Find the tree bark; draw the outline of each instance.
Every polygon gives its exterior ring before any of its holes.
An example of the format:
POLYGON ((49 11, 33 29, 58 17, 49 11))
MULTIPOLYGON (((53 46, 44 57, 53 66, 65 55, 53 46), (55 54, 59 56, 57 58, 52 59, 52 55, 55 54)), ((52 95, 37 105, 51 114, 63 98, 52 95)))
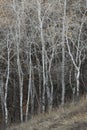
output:
POLYGON ((63 25, 62 38, 62 92, 61 105, 64 105, 65 100, 64 102, 65 98, 65 29, 66 15, 66 0, 64 0, 64 12, 63 21, 63 25))

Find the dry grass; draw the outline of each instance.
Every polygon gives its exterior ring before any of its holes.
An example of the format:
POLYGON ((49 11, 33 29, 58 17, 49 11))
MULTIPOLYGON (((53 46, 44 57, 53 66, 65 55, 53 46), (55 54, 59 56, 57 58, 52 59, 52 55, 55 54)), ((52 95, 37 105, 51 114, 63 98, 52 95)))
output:
POLYGON ((10 126, 12 127, 7 130, 87 130, 87 102, 82 100, 77 104, 68 104, 63 107, 61 107, 58 109, 52 111, 48 113, 43 114, 39 114, 39 115, 32 118, 29 122, 21 124, 17 126, 16 125, 14 126, 10 126))

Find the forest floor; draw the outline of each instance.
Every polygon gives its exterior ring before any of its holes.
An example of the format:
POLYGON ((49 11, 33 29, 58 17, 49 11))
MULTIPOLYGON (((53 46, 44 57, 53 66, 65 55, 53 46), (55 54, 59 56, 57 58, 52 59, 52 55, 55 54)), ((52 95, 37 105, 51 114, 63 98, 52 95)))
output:
POLYGON ((41 114, 32 118, 29 122, 21 124, 17 126, 16 125, 14 126, 10 126, 12 127, 7 130, 87 130, 87 101, 85 101, 81 100, 80 102, 75 104, 71 103, 72 104, 67 104, 63 107, 60 106, 58 110, 58 108, 54 110, 49 112, 50 113, 41 114))

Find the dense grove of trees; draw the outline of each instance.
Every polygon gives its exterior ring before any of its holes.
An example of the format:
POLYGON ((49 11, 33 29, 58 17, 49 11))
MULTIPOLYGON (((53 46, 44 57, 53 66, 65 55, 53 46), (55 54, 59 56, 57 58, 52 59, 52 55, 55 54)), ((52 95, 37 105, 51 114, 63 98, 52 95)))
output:
POLYGON ((7 126, 11 123, 27 121, 29 119, 35 114, 51 110, 51 109, 60 105, 64 105, 66 101, 74 102, 78 101, 82 94, 86 94, 87 90, 87 64, 86 66, 87 60, 87 0, 55 0, 56 1, 50 0, 5 0, 1 2, 1 7, 0 11, 1 15, 0 22, 0 119, 3 126, 7 126))

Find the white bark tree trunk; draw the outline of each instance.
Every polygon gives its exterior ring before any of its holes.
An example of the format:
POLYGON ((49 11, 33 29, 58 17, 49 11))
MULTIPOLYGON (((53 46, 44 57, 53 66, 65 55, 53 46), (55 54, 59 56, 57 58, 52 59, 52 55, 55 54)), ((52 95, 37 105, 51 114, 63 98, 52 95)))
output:
POLYGON ((41 13, 41 1, 37 0, 38 10, 38 17, 40 30, 40 34, 42 47, 42 65, 43 71, 42 69, 43 75, 43 87, 42 100, 42 111, 45 112, 45 88, 46 82, 45 69, 45 45, 44 41, 43 28, 43 23, 41 13))
POLYGON ((7 68, 7 75, 5 87, 5 99, 4 103, 5 109, 5 122, 7 126, 8 120, 8 111, 7 104, 7 100, 8 86, 9 77, 9 73, 10 69, 9 71, 10 67, 10 50, 8 40, 7 43, 7 47, 8 55, 7 68))
POLYGON ((17 22, 18 26, 18 31, 16 35, 17 41, 17 62, 18 70, 19 82, 20 96, 20 119, 22 123, 23 121, 23 75, 20 61, 20 46, 19 48, 20 42, 20 19, 18 15, 18 24, 17 22))
POLYGON ((42 80, 41 71, 40 59, 38 57, 36 53, 36 48, 34 47, 35 54, 37 63, 38 68, 37 66, 38 71, 39 81, 39 101, 38 106, 39 104, 38 109, 39 114, 41 111, 41 107, 42 103, 41 100, 42 100, 41 97, 42 99, 41 95, 42 93, 41 86, 42 88, 41 84, 42 80))
POLYGON ((31 83, 32 77, 31 79, 32 71, 32 67, 31 54, 31 43, 30 43, 29 56, 29 60, 28 58, 29 62, 29 77, 28 90, 28 94, 26 108, 26 122, 28 120, 28 116, 29 108, 30 99, 31 87, 31 83))
POLYGON ((80 69, 78 68, 76 79, 77 92, 77 99, 79 102, 79 83, 80 73, 80 69))
POLYGON ((20 119, 22 123, 23 121, 23 74, 22 73, 20 60, 19 55, 19 45, 17 43, 17 62, 18 70, 19 82, 20 96, 20 119))
POLYGON ((64 0, 64 12, 63 21, 63 25, 62 38, 62 93, 61 104, 64 105, 65 100, 64 102, 65 98, 65 30, 66 16, 66 0, 64 0))
POLYGON ((3 78, 0 74, 0 93, 1 105, 2 109, 3 121, 3 127, 5 127, 5 109, 4 104, 5 100, 4 93, 4 88, 3 84, 4 86, 3 79, 3 78))
POLYGON ((16 16, 16 20, 15 31, 16 32, 15 37, 16 46, 17 52, 17 65, 18 69, 17 67, 18 71, 19 83, 20 99, 19 98, 20 102, 20 121, 23 122, 23 74, 21 65, 20 56, 20 46, 21 32, 21 21, 23 17, 24 9, 24 8, 23 4, 25 3, 22 3, 22 6, 21 8, 21 5, 19 7, 19 2, 14 0, 13 3, 13 8, 16 16), (23 10, 22 8, 22 7, 23 7, 23 10))

